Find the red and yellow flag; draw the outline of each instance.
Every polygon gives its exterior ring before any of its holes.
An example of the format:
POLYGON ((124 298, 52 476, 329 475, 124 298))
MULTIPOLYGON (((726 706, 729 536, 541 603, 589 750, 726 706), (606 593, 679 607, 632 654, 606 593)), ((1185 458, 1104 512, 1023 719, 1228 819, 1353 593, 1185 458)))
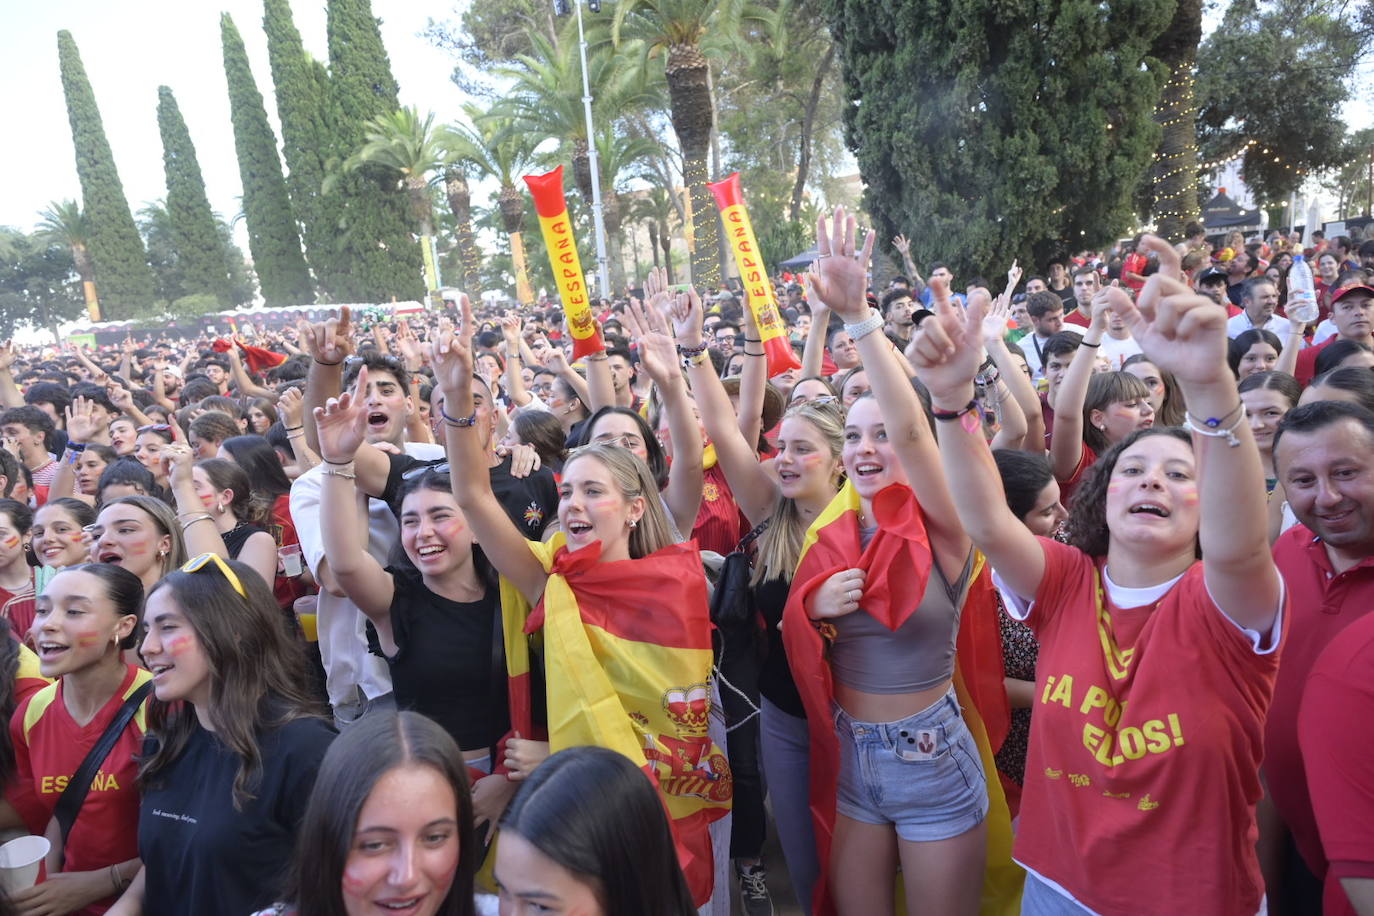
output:
POLYGON ((593 745, 614 749, 640 765, 655 782, 670 818, 680 862, 696 903, 703 906, 712 895, 714 870, 708 824, 728 814, 733 794, 733 781, 725 753, 708 736, 712 652, 706 583, 695 542, 672 545, 639 560, 600 562, 599 543, 568 553, 562 533, 548 543, 529 542, 529 547, 550 574, 539 606, 533 611, 504 580, 502 590, 513 727, 525 734, 530 726, 529 647, 525 636, 538 632, 543 638, 549 741, 553 752, 572 746, 593 745), (665 596, 664 585, 672 582, 671 596, 665 596))
POLYGON ((743 201, 738 171, 724 179, 707 185, 715 198, 746 292, 748 305, 759 331, 767 361, 769 378, 800 366, 778 309, 771 282, 768 277, 749 216, 743 201))
POLYGON ((523 178, 531 192, 569 330, 574 339, 573 360, 606 349, 592 312, 587 287, 577 251, 563 189, 563 172, 561 164, 551 172, 541 175, 527 175, 523 178))
MULTIPOLYGON (((833 724, 833 682, 825 654, 825 640, 806 614, 804 600, 836 572, 856 567, 867 572, 862 609, 895 631, 922 602, 933 558, 921 511, 909 486, 893 483, 874 497, 872 509, 878 530, 865 549, 861 545, 858 520, 861 498, 848 482, 808 529, 783 619, 782 633, 788 657, 808 718, 810 737, 810 803, 821 866, 813 902, 813 914, 829 916, 835 912, 826 877, 835 820, 839 768, 838 743, 833 724)), ((993 758, 1005 737, 1010 717, 1004 686, 1000 637, 990 573, 981 554, 976 555, 972 585, 962 611, 958 637, 954 685, 964 718, 976 741, 984 767, 989 797, 987 860, 980 912, 986 916, 1010 916, 1019 912, 1023 870, 1011 860, 1011 818, 993 758)))

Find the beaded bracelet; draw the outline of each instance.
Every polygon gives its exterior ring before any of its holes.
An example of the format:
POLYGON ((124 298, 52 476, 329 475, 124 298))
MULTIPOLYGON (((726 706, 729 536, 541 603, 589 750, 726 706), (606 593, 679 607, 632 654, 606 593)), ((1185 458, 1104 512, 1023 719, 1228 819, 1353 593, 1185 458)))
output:
POLYGON ((948 411, 932 408, 931 413, 932 417, 938 421, 946 421, 959 419, 965 415, 972 412, 978 408, 978 400, 975 398, 962 408, 956 411, 948 411))
POLYGON ((705 353, 709 346, 705 341, 697 346, 686 346, 679 344, 677 348, 679 355, 684 358, 687 358, 705 353))

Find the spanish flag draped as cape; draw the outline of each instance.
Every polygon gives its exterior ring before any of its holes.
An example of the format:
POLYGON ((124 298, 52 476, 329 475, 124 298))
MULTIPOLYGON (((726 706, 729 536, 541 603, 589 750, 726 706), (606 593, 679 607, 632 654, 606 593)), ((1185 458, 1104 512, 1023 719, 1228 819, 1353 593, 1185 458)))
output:
MULTIPOLYGON (((803 601, 836 572, 856 567, 867 572, 861 613, 868 613, 895 632, 922 601, 933 560, 922 512, 909 486, 893 484, 874 496, 872 509, 878 530, 865 549, 861 545, 859 523, 860 496, 848 482, 808 529, 783 619, 782 632, 787 654, 807 714, 810 734, 810 797, 821 868, 812 903, 815 916, 829 916, 835 912, 826 877, 836 813, 835 799, 839 773, 838 743, 832 716, 833 687, 824 638, 806 614, 803 601)), ((1006 736, 1010 716, 1004 686, 1000 636, 990 572, 981 554, 976 557, 973 580, 961 614, 954 683, 965 721, 978 746, 986 775, 989 799, 987 860, 980 912, 986 916, 1019 913, 1023 871, 1012 861, 1010 815, 992 755, 1006 736)))
POLYGON ((501 588, 512 727, 523 735, 532 735, 529 636, 543 636, 550 751, 593 744, 620 752, 643 768, 655 783, 669 815, 680 863, 698 907, 711 900, 715 873, 708 824, 728 814, 734 786, 725 753, 708 737, 712 651, 706 581, 695 542, 672 545, 638 560, 600 562, 600 543, 569 553, 562 532, 549 543, 527 543, 549 575, 541 602, 533 611, 516 589, 503 579, 501 588))

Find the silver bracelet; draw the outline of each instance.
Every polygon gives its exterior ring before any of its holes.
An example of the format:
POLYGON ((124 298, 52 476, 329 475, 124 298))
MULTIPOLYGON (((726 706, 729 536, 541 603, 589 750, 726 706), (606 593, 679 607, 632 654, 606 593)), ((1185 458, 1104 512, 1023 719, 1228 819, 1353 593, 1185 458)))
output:
POLYGON ((870 314, 868 318, 853 324, 845 323, 843 327, 846 333, 856 342, 876 330, 882 327, 885 322, 882 316, 877 310, 870 307, 870 314))
POLYGON ((1235 434, 1235 430, 1239 429, 1246 420, 1245 410, 1241 409, 1234 423, 1228 428, 1219 428, 1219 422, 1212 425, 1201 424, 1189 413, 1185 412, 1185 423, 1192 432, 1205 437, 1214 438, 1226 438, 1228 446, 1234 448, 1241 444, 1240 440, 1235 434))

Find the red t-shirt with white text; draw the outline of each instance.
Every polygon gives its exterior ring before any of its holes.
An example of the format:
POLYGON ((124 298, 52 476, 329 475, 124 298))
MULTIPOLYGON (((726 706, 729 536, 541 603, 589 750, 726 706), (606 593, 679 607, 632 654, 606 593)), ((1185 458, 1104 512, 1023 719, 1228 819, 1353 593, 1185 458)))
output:
MULTIPOLYGON (((88 724, 79 727, 65 706, 60 680, 36 692, 18 707, 10 723, 11 739, 15 750, 17 773, 5 796, 23 818, 31 833, 42 834, 68 781, 105 730, 128 695, 151 676, 147 671, 129 664, 121 686, 88 724)), ((134 756, 142 751, 146 697, 143 706, 126 727, 99 768, 67 839, 64 871, 72 872, 96 870, 137 857, 140 796, 136 786, 137 766, 134 756)), ((113 888, 110 897, 77 912, 82 915, 103 913, 114 901, 113 888)))
POLYGON ((1046 571, 1027 620, 1040 642, 1036 694, 1015 858, 1098 913, 1150 914, 1206 913, 1212 916, 1253 916, 1259 909, 1264 888, 1254 848, 1263 727, 1278 665, 1278 653, 1258 654, 1250 639, 1215 606, 1205 588, 1201 563, 1195 563, 1157 603, 1138 608, 1118 609, 1096 591, 1101 564, 1075 548, 1042 538, 1046 571))

